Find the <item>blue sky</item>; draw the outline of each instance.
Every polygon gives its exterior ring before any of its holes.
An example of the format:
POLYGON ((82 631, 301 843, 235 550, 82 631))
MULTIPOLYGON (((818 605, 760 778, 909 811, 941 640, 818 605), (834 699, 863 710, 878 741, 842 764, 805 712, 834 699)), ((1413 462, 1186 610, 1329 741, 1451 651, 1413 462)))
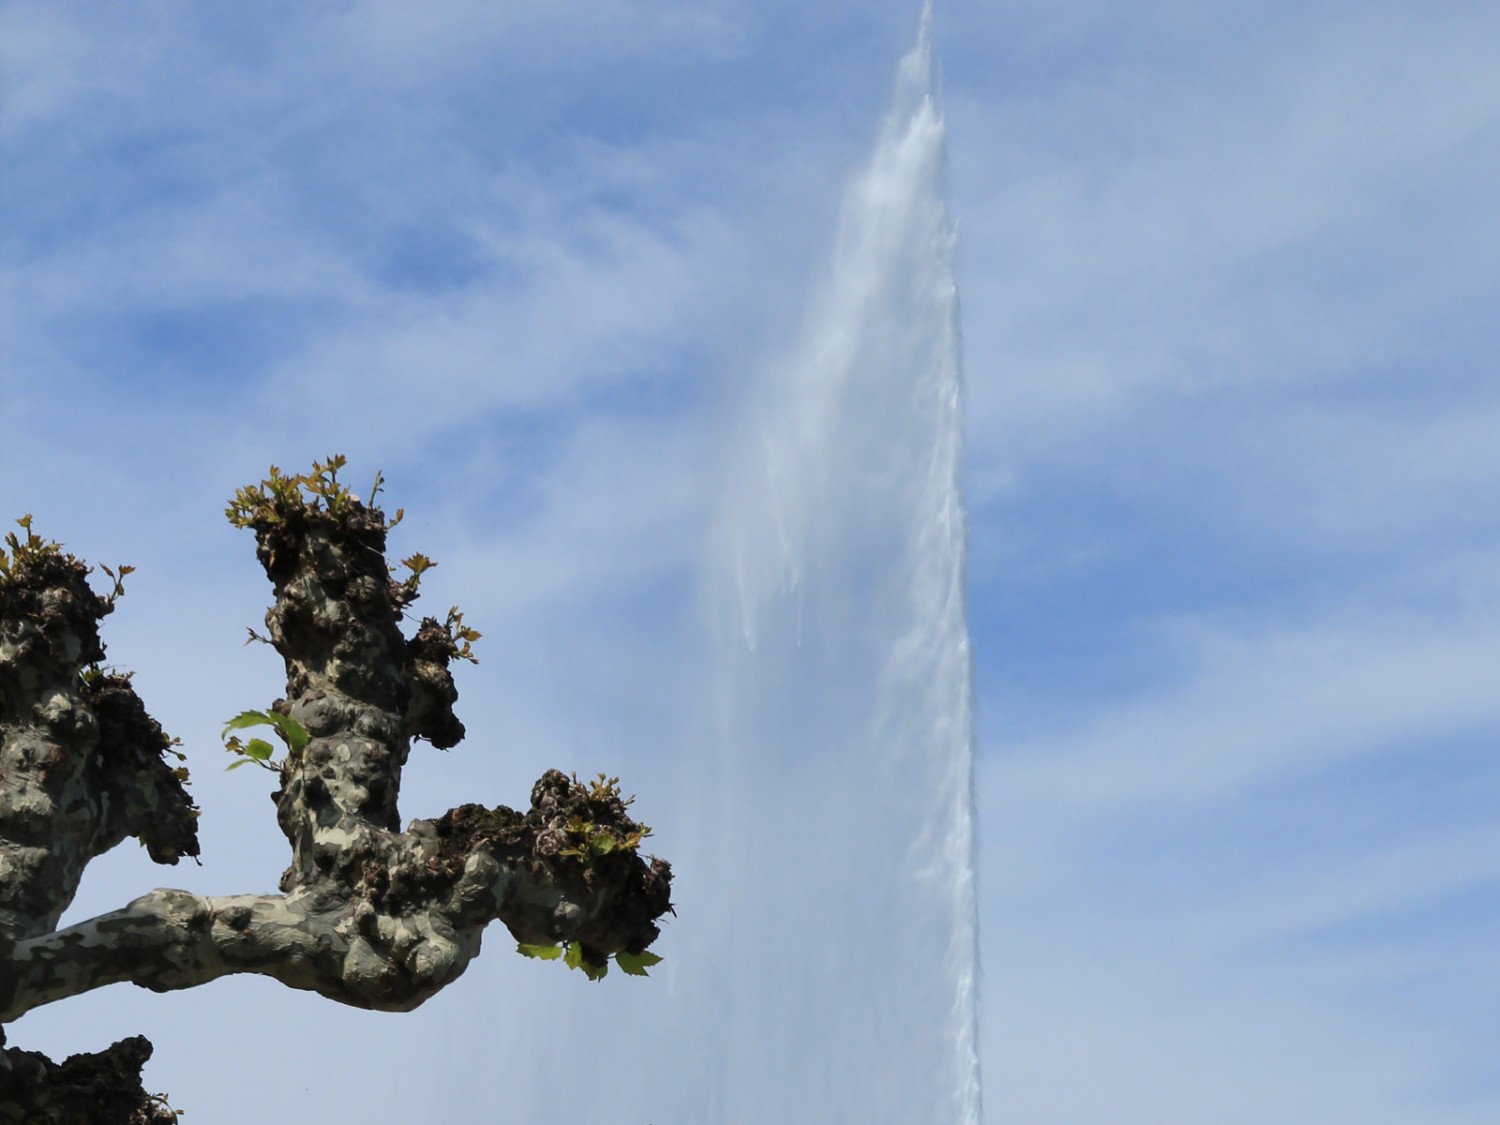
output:
MULTIPOLYGON (((1500 16, 1482 4, 948 2, 936 11, 965 334, 971 626, 976 655, 986 1098, 991 1121, 1482 1123, 1500 1117, 1500 868, 1495 668, 1500 665, 1500 397, 1494 378, 1500 167, 1500 16)), ((365 2, 245 5, 10 3, 0 6, 0 505, 89 558, 138 566, 106 638, 164 725, 187 741, 204 818, 205 868, 161 873, 124 848, 91 869, 76 913, 104 910, 162 881, 217 893, 271 888, 285 853, 256 782, 217 768, 217 724, 278 692, 275 661, 239 643, 265 599, 248 543, 219 517, 236 485, 339 449, 410 513, 400 546, 434 556, 433 604, 459 601, 485 635, 480 666, 460 680, 469 745, 416 758, 403 797, 408 816, 472 799, 516 802, 547 765, 634 777, 642 808, 676 782, 647 748, 686 738, 681 685, 693 659, 709 480, 727 401, 777 353, 830 249, 842 186, 870 149, 917 4, 365 2)), ((516 962, 495 939, 467 978, 415 1015, 381 1019, 251 981, 165 998, 117 988, 27 1016, 12 1038, 64 1053, 144 1030, 159 1046, 147 1076, 199 1119, 252 1121, 320 1105, 465 1115, 507 1093, 505 1068, 482 1045, 513 1043, 506 1013, 558 1006, 559 1042, 526 1057, 560 1067, 591 1003, 614 1005, 516 962), (294 1037, 313 1039, 338 1081, 282 1084, 294 1037), (391 1077, 417 1057, 428 1085, 408 1090, 391 1077)))

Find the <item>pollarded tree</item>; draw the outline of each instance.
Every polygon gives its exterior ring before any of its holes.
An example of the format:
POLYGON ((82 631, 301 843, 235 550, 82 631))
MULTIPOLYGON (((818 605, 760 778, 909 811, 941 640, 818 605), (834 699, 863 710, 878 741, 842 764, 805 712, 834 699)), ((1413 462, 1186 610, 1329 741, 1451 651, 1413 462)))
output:
MULTIPOLYGON (((670 865, 638 852, 647 828, 631 819, 614 778, 581 783, 552 769, 535 782, 528 812, 468 804, 401 830, 396 809, 401 777, 413 738, 447 749, 463 738, 450 666, 478 637, 456 610, 423 619, 409 639, 399 627, 430 560, 413 554, 399 582, 385 559, 386 535, 395 523, 371 502, 365 504, 336 479, 344 458, 335 456, 302 476, 278 472, 238 493, 227 510, 232 523, 255 532, 258 558, 274 586, 266 638, 285 660, 287 694, 264 712, 245 712, 225 729, 229 749, 278 773, 277 819, 292 851, 278 894, 208 897, 179 890, 155 890, 107 914, 57 931, 87 863, 127 837, 138 837, 158 864, 199 855, 196 819, 179 753, 122 674, 104 670, 98 623, 111 611, 128 568, 105 570, 114 587, 102 596, 88 585, 89 568, 22 522, 0 557, 0 1025, 39 1006, 124 980, 157 992, 192 987, 231 973, 259 973, 355 1007, 410 1011, 460 975, 479 950, 482 930, 498 918, 530 956, 559 957, 597 979, 613 955, 624 971, 644 974, 661 917, 670 907, 670 865), (261 725, 284 746, 279 759, 271 742, 234 733, 261 725)), ((152 1122, 175 1117, 139 1080, 151 1044, 139 1036, 61 1063, 13 1047, 0 1051, 0 1122, 152 1122)))

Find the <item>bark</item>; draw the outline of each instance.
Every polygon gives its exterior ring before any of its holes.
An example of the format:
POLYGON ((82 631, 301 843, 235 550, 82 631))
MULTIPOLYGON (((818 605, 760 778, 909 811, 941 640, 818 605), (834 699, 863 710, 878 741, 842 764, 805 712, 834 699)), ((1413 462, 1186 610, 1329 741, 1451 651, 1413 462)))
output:
POLYGON ((575 943, 584 960, 598 967, 616 952, 642 953, 658 936, 657 920, 670 908, 670 867, 637 853, 647 829, 632 819, 613 781, 582 783, 551 770, 535 784, 527 812, 467 805, 401 830, 397 807, 402 771, 415 738, 445 749, 463 738, 450 666, 476 637, 454 609, 444 621, 426 617, 408 640, 399 627, 427 561, 413 556, 412 577, 396 582, 385 560, 386 516, 339 487, 332 462, 301 478, 273 474, 258 488, 240 490, 230 519, 256 533, 257 554, 275 590, 266 628, 286 667, 287 695, 272 706, 310 736, 280 763, 275 814, 292 852, 277 895, 203 896, 175 890, 156 890, 112 912, 56 932, 86 862, 129 835, 140 836, 158 863, 196 855, 195 810, 169 760, 170 744, 122 676, 99 673, 98 622, 113 605, 88 587, 84 565, 38 540, 16 545, 0 586, 0 949, 0 1024, 42 1005, 125 980, 157 992, 195 986, 230 973, 255 972, 363 1009, 410 1010, 458 977, 478 952, 484 927, 498 918, 522 944, 575 943))
POLYGON ((142 839, 156 862, 175 864, 182 855, 197 856, 196 812, 183 786, 184 773, 175 773, 165 759, 171 743, 148 714, 126 676, 96 670, 104 655, 97 625, 113 609, 113 600, 99 596, 87 585, 87 567, 72 557, 41 544, 20 556, 0 583, 0 944, 51 930, 74 895, 86 863, 131 835, 142 839))
MULTIPOLYGON (((148 1094, 141 1084, 141 1069, 152 1053, 151 1043, 139 1035, 119 1041, 102 1052, 73 1055, 59 1065, 40 1053, 11 1048, 0 1052, 0 1125, 166 1125, 177 1120, 177 1115, 162 1098, 148 1094)), ((5 1042, 0 1029, 0 1046, 5 1042)))

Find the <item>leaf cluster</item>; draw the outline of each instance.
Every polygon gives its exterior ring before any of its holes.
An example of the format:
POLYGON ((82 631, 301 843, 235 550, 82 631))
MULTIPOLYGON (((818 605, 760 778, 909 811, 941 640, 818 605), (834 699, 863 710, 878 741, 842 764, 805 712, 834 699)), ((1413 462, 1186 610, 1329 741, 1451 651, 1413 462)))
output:
MULTIPOLYGON (((338 479, 338 472, 347 465, 347 457, 342 454, 335 454, 322 461, 314 461, 310 473, 288 475, 272 464, 266 478, 260 483, 239 488, 226 509, 226 516, 233 525, 240 528, 272 526, 295 516, 325 512, 335 518, 344 518, 360 501, 359 497, 338 479)), ((372 505, 383 481, 383 477, 378 471, 369 495, 372 505)), ((398 509, 395 518, 386 525, 387 529, 395 527, 404 517, 404 510, 398 509)))
MULTIPOLYGON (((619 851, 633 851, 638 849, 642 840, 651 835, 651 827, 639 823, 630 831, 621 833, 604 824, 576 815, 568 821, 567 831, 574 843, 560 851, 558 855, 588 861, 619 851)), ((604 811, 623 811, 634 803, 635 797, 621 797, 620 781, 618 777, 608 777, 602 772, 587 784, 586 801, 604 811)), ((571 778, 573 785, 583 788, 575 773, 571 778)))
MULTIPOLYGON (((634 796, 626 798, 621 796, 620 777, 608 777, 601 771, 596 777, 587 783, 587 799, 593 803, 604 804, 615 801, 628 808, 635 800, 634 796)), ((575 773, 570 776, 572 784, 580 787, 584 786, 575 773)))
MULTIPOLYGON (((392 590, 393 600, 403 609, 418 598, 421 577, 438 564, 423 553, 415 553, 399 563, 410 572, 402 582, 394 582, 395 569, 390 570, 393 576, 392 590)), ((442 626, 453 644, 450 656, 478 664, 471 645, 483 635, 477 630, 464 624, 464 614, 455 606, 450 607, 442 626)))
MULTIPOLYGON (((382 473, 377 471, 369 493, 369 509, 362 508, 360 498, 339 480, 339 472, 347 466, 347 456, 335 453, 324 460, 315 460, 307 473, 289 475, 273 464, 264 481, 239 488, 226 508, 226 516, 235 527, 264 531, 275 527, 298 528, 308 517, 323 515, 340 521, 357 511, 363 511, 388 532, 404 519, 404 509, 397 509, 394 518, 387 520, 373 504, 385 481, 382 473)), ((401 612, 418 598, 422 577, 438 563, 419 551, 388 568, 391 599, 401 612), (397 577, 403 567, 406 572, 404 579, 397 577)), ((445 625, 453 644, 452 656, 477 664, 472 645, 482 634, 463 624, 463 615, 456 606, 449 609, 445 625)), ((270 642, 251 627, 247 641, 270 642)))
POLYGON ((478 664, 477 657, 473 654, 472 643, 481 638, 481 632, 463 624, 464 614, 458 610, 457 606, 452 606, 448 612, 445 626, 455 645, 454 657, 478 664))
POLYGON ((121 563, 116 570, 101 563, 98 567, 112 580, 112 589, 105 599, 107 604, 112 606, 117 599, 123 595, 124 589, 123 581, 125 577, 134 572, 135 567, 121 563))
MULTIPOLYGON (((568 942, 561 944, 536 944, 518 943, 518 951, 525 956, 541 960, 560 960, 571 969, 581 970, 592 981, 599 981, 608 973, 609 958, 596 963, 585 956, 582 944, 578 942, 568 942)), ((615 955, 614 960, 627 975, 644 977, 649 975, 647 969, 660 963, 663 958, 648 951, 633 953, 622 951, 615 955)))
POLYGON ((590 860, 623 850, 632 851, 637 849, 643 839, 651 834, 649 826, 641 825, 639 829, 620 836, 610 829, 579 817, 572 817, 567 826, 569 834, 577 843, 558 852, 561 857, 574 857, 585 860, 590 860))
MULTIPOLYGON (((0 581, 13 580, 18 570, 33 567, 48 559, 72 559, 63 552, 61 543, 46 539, 36 534, 32 526, 33 516, 28 514, 15 521, 25 533, 24 540, 13 531, 6 534, 0 547, 0 581)), ((106 606, 111 608, 124 591, 123 579, 136 569, 131 565, 120 565, 115 568, 100 564, 99 568, 111 579, 112 589, 103 599, 106 606)))
POLYGON ((269 770, 279 770, 284 763, 272 761, 274 747, 267 740, 256 737, 244 741, 230 732, 260 726, 270 726, 287 745, 290 759, 298 756, 311 739, 309 732, 299 723, 289 716, 273 711, 246 710, 227 722, 221 734, 227 751, 240 757, 226 768, 231 770, 252 762, 269 770))
MULTIPOLYGON (((436 566, 436 562, 423 554, 414 553, 399 564, 410 572, 405 579, 395 585, 395 599, 399 605, 404 607, 417 599, 422 575, 428 570, 436 566)), ((394 580, 395 568, 390 568, 394 580)))
POLYGON ((25 540, 21 539, 15 532, 8 532, 4 537, 4 547, 0 549, 0 577, 10 579, 17 568, 33 565, 46 558, 61 555, 61 544, 38 536, 32 529, 32 516, 28 514, 14 521, 25 531, 25 540))

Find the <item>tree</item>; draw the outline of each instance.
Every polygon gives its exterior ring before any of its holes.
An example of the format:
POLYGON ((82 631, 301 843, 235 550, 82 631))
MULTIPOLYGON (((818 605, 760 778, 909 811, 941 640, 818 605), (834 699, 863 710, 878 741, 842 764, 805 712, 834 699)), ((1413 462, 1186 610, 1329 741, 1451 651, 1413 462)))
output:
MULTIPOLYGON (((205 896, 178 890, 155 890, 103 916, 56 930, 89 861, 132 835, 158 864, 198 856, 197 817, 176 743, 148 713, 126 674, 106 669, 98 625, 112 610, 130 568, 102 569, 114 586, 102 596, 88 584, 89 567, 33 531, 28 516, 0 550, 0 966, 0 1026, 44 1004, 124 980, 157 992, 192 987, 231 973, 260 973, 358 1008, 410 1011, 463 973, 490 921, 500 919, 528 955, 560 958, 597 980, 613 955, 623 970, 640 975, 658 959, 647 951, 670 904, 670 866, 639 851, 649 829, 631 818, 615 778, 584 783, 551 769, 535 783, 527 812, 469 804, 400 830, 397 807, 401 776, 414 738, 448 749, 464 737, 450 665, 479 638, 455 607, 443 620, 425 616, 409 639, 399 627, 431 560, 411 555, 399 581, 386 561, 386 533, 397 524, 374 505, 378 474, 367 505, 337 480, 344 458, 335 456, 299 476, 279 472, 238 492, 227 510, 232 523, 255 533, 257 555, 275 591, 264 638, 284 658, 286 697, 230 720, 224 735, 239 764, 257 763, 277 772, 276 818, 292 849, 277 895, 205 896), (260 725, 284 745, 279 759, 271 742, 238 734, 260 725)), ((140 1085, 151 1044, 135 1037, 61 1063, 13 1047, 0 1051, 0 1121, 145 1122, 173 1120, 176 1114, 140 1085)))

